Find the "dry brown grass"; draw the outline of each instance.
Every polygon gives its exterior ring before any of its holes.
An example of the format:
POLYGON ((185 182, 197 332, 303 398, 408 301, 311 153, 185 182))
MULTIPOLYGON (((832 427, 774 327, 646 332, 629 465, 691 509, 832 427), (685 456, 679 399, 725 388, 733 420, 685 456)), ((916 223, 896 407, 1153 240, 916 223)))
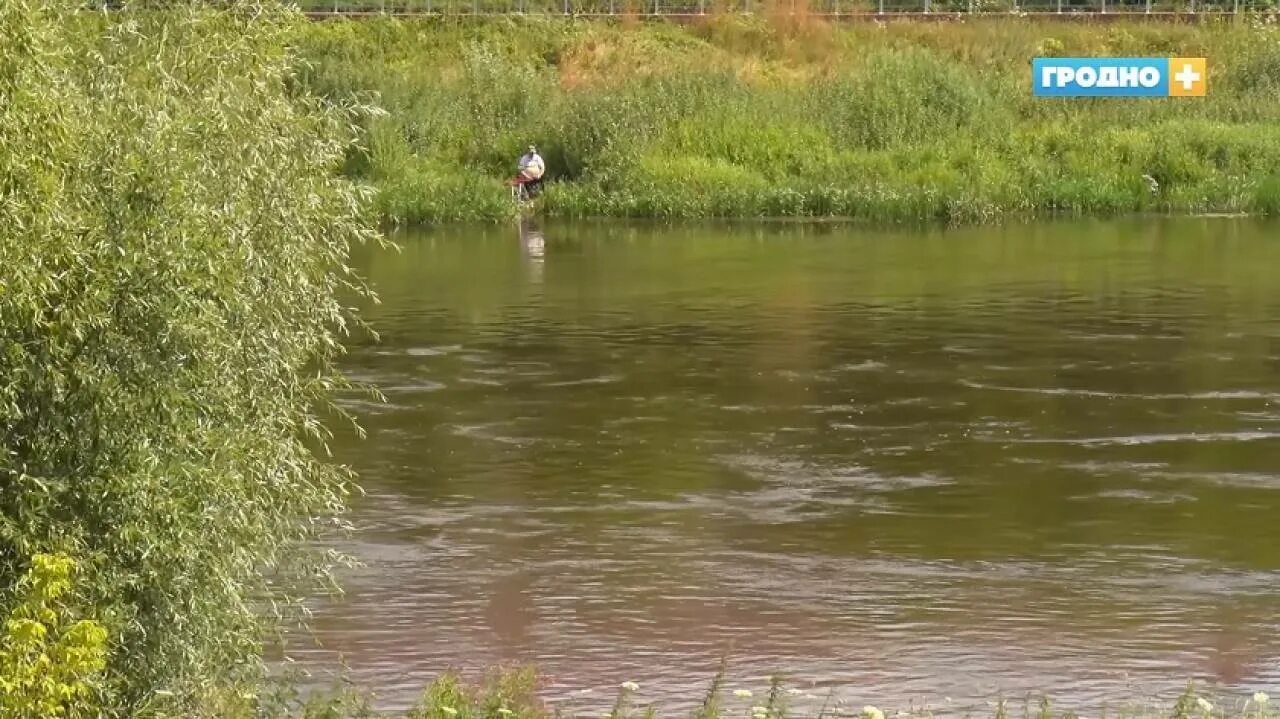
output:
POLYGON ((643 17, 645 10, 645 4, 644 0, 625 0, 622 4, 619 16, 619 22, 621 27, 628 30, 636 30, 641 26, 643 17))

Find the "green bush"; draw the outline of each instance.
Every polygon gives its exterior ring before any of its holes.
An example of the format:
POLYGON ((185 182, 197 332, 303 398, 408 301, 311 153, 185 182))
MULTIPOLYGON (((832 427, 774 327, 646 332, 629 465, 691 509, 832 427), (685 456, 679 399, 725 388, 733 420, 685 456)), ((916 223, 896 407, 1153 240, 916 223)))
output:
POLYGON ((988 132, 996 118, 989 112, 993 102, 971 71, 926 49, 925 48, 887 49, 874 52, 857 72, 815 86, 814 112, 823 118, 831 135, 842 144, 873 149, 908 147, 962 131, 988 132))
POLYGON ((177 3, 161 13, 142 8, 109 15, 81 13, 73 1, 8 0, 0 5, 0 342, 0 601, 6 601, 31 555, 61 548, 80 560, 78 597, 113 637, 103 680, 106 716, 202 716, 209 696, 255 685, 263 674, 261 647, 304 589, 323 579, 333 560, 314 540, 336 528, 350 482, 346 471, 323 460, 320 421, 330 390, 343 381, 333 368, 341 333, 351 320, 337 294, 361 290, 344 263, 350 244, 374 237, 364 218, 365 193, 339 174, 360 113, 299 94, 290 45, 302 20, 293 12, 258 2, 222 3, 224 11, 177 3))

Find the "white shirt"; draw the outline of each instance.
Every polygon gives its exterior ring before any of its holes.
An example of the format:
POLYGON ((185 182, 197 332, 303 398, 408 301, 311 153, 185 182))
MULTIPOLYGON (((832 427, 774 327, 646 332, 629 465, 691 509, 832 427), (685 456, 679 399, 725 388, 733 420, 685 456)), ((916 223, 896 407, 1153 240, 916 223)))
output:
POLYGON ((530 175, 536 178, 541 176, 545 169, 543 159, 536 153, 527 153, 520 158, 518 170, 522 172, 529 171, 530 175))

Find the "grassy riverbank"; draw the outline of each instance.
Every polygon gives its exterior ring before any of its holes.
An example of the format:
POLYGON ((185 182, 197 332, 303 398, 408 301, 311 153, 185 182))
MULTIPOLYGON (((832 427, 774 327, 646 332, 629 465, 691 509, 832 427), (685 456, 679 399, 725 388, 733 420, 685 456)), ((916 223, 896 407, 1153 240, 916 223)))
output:
POLYGON ((711 216, 847 216, 890 221, 924 219, 970 222, 1044 213, 1108 214, 1144 211, 1272 213, 1280 208, 1280 28, 1261 19, 1195 25, 1147 24, 1077 25, 1012 19, 941 23, 836 26, 816 19, 767 14, 755 17, 717 16, 688 26, 538 18, 330 21, 308 26, 299 42, 314 65, 305 80, 317 91, 334 97, 377 95, 388 114, 368 127, 368 152, 352 158, 348 169, 375 182, 385 218, 406 223, 498 218, 511 211, 501 183, 525 144, 538 143, 554 178, 541 211, 560 216, 706 217, 711 216), (1030 97, 1028 59, 1037 55, 1184 55, 1210 58, 1209 97, 1200 99, 1043 100, 1030 97), (1153 193, 1144 174, 1160 185, 1153 193))

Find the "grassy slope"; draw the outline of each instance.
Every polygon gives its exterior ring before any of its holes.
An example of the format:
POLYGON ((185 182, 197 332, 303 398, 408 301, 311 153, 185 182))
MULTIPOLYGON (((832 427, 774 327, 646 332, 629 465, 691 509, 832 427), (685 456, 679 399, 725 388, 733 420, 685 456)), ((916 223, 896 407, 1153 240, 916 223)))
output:
POLYGON ((546 214, 678 217, 846 215, 881 220, 941 219, 962 222, 985 221, 1016 213, 1273 212, 1280 205, 1280 29, 1259 19, 1194 26, 1155 24, 1088 25, 1000 19, 967 22, 836 26, 818 20, 764 15, 756 17, 714 16, 694 25, 515 18, 315 23, 299 43, 314 65, 308 80, 316 90, 335 96, 376 92, 389 114, 369 128, 369 153, 350 164, 378 185, 382 211, 393 221, 421 222, 502 217, 511 210, 502 183, 525 144, 538 143, 556 180, 541 206, 546 214), (1210 96, 1203 99, 1036 100, 1029 95, 1029 57, 1042 54, 1204 56, 1210 58, 1210 96), (1161 190, 1152 195, 1143 174, 1156 178, 1161 190))

